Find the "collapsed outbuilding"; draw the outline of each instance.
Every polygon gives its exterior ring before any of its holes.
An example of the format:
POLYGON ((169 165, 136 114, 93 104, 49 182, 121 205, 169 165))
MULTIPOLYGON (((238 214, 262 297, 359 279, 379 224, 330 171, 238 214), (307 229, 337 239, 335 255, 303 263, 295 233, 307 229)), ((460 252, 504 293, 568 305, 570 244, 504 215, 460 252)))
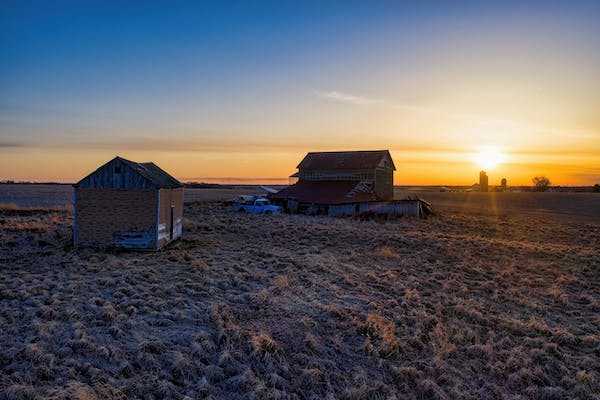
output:
POLYGON ((296 183, 270 196, 273 201, 284 206, 290 212, 303 212, 336 216, 373 213, 373 214, 424 216, 431 211, 429 204, 419 199, 394 199, 393 186, 393 175, 396 168, 388 150, 377 150, 373 151, 309 152, 297 166, 298 172, 289 177, 299 179, 296 183))
POLYGON ((93 172, 74 185, 74 208, 75 212, 74 229, 74 247, 114 247, 143 250, 157 250, 182 235, 183 206, 183 185, 152 162, 137 163, 117 156, 93 172))

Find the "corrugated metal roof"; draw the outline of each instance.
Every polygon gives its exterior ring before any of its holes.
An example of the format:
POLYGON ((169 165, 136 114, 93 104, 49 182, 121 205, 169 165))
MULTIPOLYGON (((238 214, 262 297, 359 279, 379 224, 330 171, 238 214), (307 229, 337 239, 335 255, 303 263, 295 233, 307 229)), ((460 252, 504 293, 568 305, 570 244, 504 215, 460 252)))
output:
POLYGON ((383 158, 385 158, 390 162, 393 169, 396 169, 390 154, 388 150, 377 150, 373 151, 347 151, 325 152, 309 152, 296 168, 301 169, 310 170, 361 169, 373 169, 380 165, 383 158))
POLYGON ((272 196, 274 198, 296 200, 303 202, 317 204, 343 204, 359 202, 377 201, 375 193, 371 192, 367 193, 362 191, 358 191, 351 193, 360 183, 360 181, 307 181, 301 180, 295 184, 283 189, 272 196))

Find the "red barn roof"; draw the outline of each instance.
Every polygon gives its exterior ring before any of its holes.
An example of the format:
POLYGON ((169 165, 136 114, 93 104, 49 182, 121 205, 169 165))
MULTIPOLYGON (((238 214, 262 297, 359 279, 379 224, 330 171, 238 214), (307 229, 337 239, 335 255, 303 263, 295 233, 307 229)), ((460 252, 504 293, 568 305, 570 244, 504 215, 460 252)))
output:
POLYGON ((275 198, 295 200, 308 203, 321 204, 341 204, 359 202, 377 201, 375 193, 357 190, 352 192, 360 183, 360 181, 309 181, 301 180, 295 184, 281 190, 272 196, 275 198))
POLYGON ((298 169, 311 170, 358 169, 373 169, 381 165, 382 161, 387 160, 393 169, 396 169, 390 154, 388 150, 377 150, 375 151, 347 151, 325 152, 309 152, 300 163, 297 167, 298 169))

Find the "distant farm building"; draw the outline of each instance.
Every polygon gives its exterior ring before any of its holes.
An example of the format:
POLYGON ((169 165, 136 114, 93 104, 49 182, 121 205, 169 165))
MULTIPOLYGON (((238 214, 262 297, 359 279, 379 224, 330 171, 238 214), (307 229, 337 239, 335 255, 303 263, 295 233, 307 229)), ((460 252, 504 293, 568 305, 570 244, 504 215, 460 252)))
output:
POLYGON ((421 202, 413 200, 403 200, 393 201, 393 175, 396 168, 388 150, 368 151, 309 152, 297 167, 299 171, 290 177, 299 179, 296 183, 270 196, 274 201, 283 204, 289 212, 307 212, 317 214, 340 215, 349 215, 368 212, 377 213, 422 215, 421 202))
POLYGON ((182 235, 183 204, 183 185, 152 162, 139 163, 116 157, 74 185, 75 189, 75 202, 74 243, 76 247, 115 247, 146 250, 157 250, 182 235))
POLYGON ((479 190, 482 192, 488 192, 488 177, 485 171, 480 171, 479 180, 479 190))

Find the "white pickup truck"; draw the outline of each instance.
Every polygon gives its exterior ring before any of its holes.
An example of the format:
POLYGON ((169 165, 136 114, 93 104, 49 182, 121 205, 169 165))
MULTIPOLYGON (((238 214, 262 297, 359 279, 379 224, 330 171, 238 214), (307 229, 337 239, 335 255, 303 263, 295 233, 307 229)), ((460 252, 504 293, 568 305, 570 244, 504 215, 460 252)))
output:
POLYGON ((257 214, 272 214, 282 212, 283 208, 279 206, 272 205, 268 199, 264 198, 257 198, 252 202, 248 204, 247 203, 235 202, 231 205, 234 211, 243 212, 247 212, 257 214))

